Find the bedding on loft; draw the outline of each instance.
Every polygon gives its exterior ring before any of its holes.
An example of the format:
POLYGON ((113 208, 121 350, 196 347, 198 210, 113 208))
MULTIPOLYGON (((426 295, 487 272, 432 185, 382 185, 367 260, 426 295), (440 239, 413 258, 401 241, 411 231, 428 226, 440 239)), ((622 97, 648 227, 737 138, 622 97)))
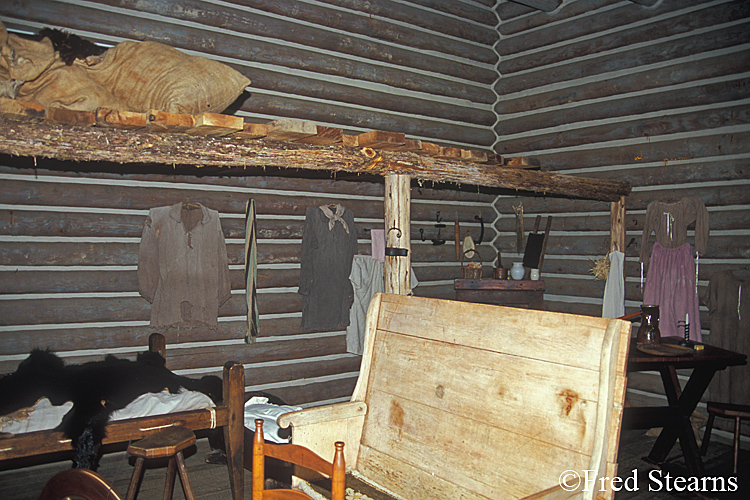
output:
POLYGON ((109 49, 95 45, 71 34, 51 29, 42 30, 39 36, 30 38, 8 33, 4 25, 0 24, 0 96, 78 111, 94 111, 102 107, 122 111, 145 112, 159 110, 174 113, 197 114, 205 112, 220 113, 236 100, 250 83, 248 78, 225 64, 204 57, 188 55, 170 46, 155 42, 124 41, 109 49))

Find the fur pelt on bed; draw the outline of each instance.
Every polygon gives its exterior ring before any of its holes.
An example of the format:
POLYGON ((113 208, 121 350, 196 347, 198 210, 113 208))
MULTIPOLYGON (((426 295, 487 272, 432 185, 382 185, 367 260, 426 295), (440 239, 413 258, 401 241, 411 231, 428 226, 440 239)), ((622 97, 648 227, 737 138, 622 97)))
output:
POLYGON ((206 376, 198 380, 176 375, 165 367, 165 360, 157 353, 147 352, 139 355, 136 361, 121 359, 108 355, 104 360, 75 365, 67 365, 55 354, 46 350, 36 349, 20 364, 15 372, 0 378, 0 416, 33 405, 42 397, 46 397, 56 406, 68 401, 73 401, 73 407, 64 417, 58 429, 71 439, 74 451, 73 467, 96 469, 101 441, 106 434, 106 425, 112 413, 126 406, 140 395, 151 392, 156 393, 166 389, 175 394, 182 388, 207 394, 217 405, 222 401, 222 380, 215 376, 206 376))
POLYGON ((82 38, 77 35, 58 29, 48 28, 44 28, 33 38, 37 40, 41 40, 48 37, 53 44, 54 50, 58 52, 62 61, 69 66, 77 59, 85 60, 91 56, 100 56, 106 52, 107 47, 103 47, 82 38))

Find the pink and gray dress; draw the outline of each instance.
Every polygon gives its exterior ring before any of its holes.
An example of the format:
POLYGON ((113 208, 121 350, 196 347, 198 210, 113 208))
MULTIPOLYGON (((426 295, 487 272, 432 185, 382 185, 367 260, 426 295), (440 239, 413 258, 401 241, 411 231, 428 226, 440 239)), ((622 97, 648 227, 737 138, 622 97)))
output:
POLYGON ((682 324, 688 315, 690 326, 690 339, 697 341, 701 340, 699 308, 699 301, 696 286, 696 269, 695 256, 690 244, 687 240, 687 226, 695 222, 695 251, 699 254, 704 254, 707 248, 709 232, 709 219, 707 210, 703 202, 696 198, 684 198, 678 202, 670 203, 655 201, 648 205, 643 233, 640 260, 649 268, 643 298, 644 304, 660 306, 660 320, 659 325, 662 336, 684 336, 682 324), (656 241, 649 259, 649 237, 655 232, 656 241))

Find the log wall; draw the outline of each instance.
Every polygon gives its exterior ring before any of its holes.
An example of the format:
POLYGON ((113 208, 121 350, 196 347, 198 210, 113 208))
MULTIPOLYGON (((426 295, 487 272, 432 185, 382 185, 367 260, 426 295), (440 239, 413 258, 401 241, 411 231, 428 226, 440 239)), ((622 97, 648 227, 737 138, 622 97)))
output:
MULTIPOLYGON (((301 301, 296 291, 305 207, 339 200, 355 212, 360 251, 369 252, 368 228, 383 226, 382 184, 281 177, 216 177, 180 175, 149 166, 121 170, 148 174, 102 174, 97 167, 66 162, 46 169, 44 163, 2 158, 0 260, 0 374, 12 369, 34 345, 61 351, 71 362, 114 353, 129 357, 144 346, 148 333, 149 304, 138 295, 136 282, 137 246, 148 209, 191 197, 220 212, 229 250, 233 285, 232 299, 220 309, 220 334, 187 336, 170 345, 170 365, 190 375, 215 370, 229 358, 246 362, 248 390, 266 390, 298 405, 348 398, 355 381, 360 358, 346 354, 343 332, 300 332, 301 301), (244 345, 245 301, 241 266, 244 241, 243 211, 248 196, 256 198, 259 220, 259 290, 262 336, 251 346, 244 345)), ((228 64, 250 78, 253 83, 229 111, 251 122, 265 123, 279 117, 306 120, 355 134, 371 130, 393 131, 448 146, 489 151, 496 137, 492 129, 497 35, 493 0, 458 2, 414 2, 326 0, 322 2, 112 0, 77 1, 23 0, 0 3, 0 19, 12 33, 35 33, 45 27, 59 28, 107 46, 126 40, 154 40, 228 64)), ((452 280, 460 274, 452 243, 452 223, 457 217, 476 237, 479 233, 478 214, 488 223, 485 240, 488 269, 495 255, 487 244, 494 238, 492 196, 434 190, 416 186, 412 214, 413 267, 420 284, 416 294, 453 298, 452 280), (449 227, 440 234, 450 244, 432 246, 438 209, 449 227)))
MULTIPOLYGON (((80 174, 81 164, 1 157, 0 168, 0 373, 11 372, 33 347, 50 348, 71 364, 99 358, 108 353, 131 359, 148 344, 150 304, 139 295, 137 275, 138 247, 148 209, 190 200, 219 211, 228 253, 232 285, 232 298, 219 309, 219 332, 194 331, 177 336, 167 333, 169 367, 190 377, 219 372, 228 359, 245 363, 247 390, 270 392, 293 404, 308 405, 349 399, 358 375, 360 356, 346 353, 345 331, 312 332, 301 329, 302 297, 297 293, 302 237, 306 207, 339 201, 354 212, 360 254, 370 254, 370 228, 384 228, 383 183, 318 178, 310 179, 275 176, 209 177, 171 174, 170 168, 149 167, 150 174, 113 174, 93 170, 80 174), (261 334, 253 344, 244 343, 247 312, 244 281, 245 205, 250 197, 256 201, 258 236, 258 290, 261 334)), ((494 195, 413 187, 412 229, 412 265, 420 282, 414 293, 434 297, 452 297, 452 279, 460 275, 460 264, 455 258, 452 225, 457 218, 465 230, 479 236, 478 214, 488 221, 484 247, 490 268, 494 195), (449 243, 433 247, 437 210, 451 229, 440 234, 449 243), (421 242, 421 228, 427 240, 421 242)))
MULTIPOLYGON (((750 276, 750 224, 749 121, 750 2, 738 1, 663 0, 648 8, 631 1, 573 0, 552 13, 542 13, 505 0, 498 7, 501 33, 497 113, 498 153, 536 156, 549 170, 631 182, 634 191, 626 198, 626 312, 636 312, 642 302, 638 257, 646 208, 651 201, 698 197, 706 204, 710 217, 709 249, 700 259, 699 291, 705 290, 713 273, 730 268, 741 279, 750 276)), ((546 307, 555 310, 600 315, 604 284, 591 276, 592 261, 608 254, 610 205, 549 198, 499 198, 495 206, 502 215, 497 225, 501 251, 515 254, 515 236, 511 205, 524 202, 527 231, 537 214, 555 216, 542 275, 547 284, 546 307)), ((630 380, 630 398, 649 400, 662 391, 659 378, 640 374, 630 380)), ((705 306, 700 307, 703 337, 710 342, 711 319, 705 306)))
POLYGON ((468 149, 489 149, 495 139, 492 127, 496 119, 493 112, 496 54, 492 48, 497 39, 497 18, 492 8, 495 0, 475 0, 463 2, 390 1, 358 2, 343 0, 274 2, 263 0, 217 2, 194 0, 167 2, 160 0, 97 0, 77 3, 58 0, 19 0, 0 4, 0 19, 11 30, 34 33, 45 27, 59 28, 108 46, 127 40, 152 40, 229 64, 253 81, 233 109, 248 121, 264 122, 281 117, 302 119, 355 132, 374 130, 401 132, 410 137, 468 149))

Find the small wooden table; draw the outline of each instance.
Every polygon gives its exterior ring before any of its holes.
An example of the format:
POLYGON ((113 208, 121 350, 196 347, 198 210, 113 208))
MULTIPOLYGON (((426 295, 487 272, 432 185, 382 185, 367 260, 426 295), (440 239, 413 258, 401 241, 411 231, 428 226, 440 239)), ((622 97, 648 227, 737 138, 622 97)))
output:
POLYGON ((454 279, 454 287, 456 294, 456 300, 469 302, 518 307, 540 310, 544 310, 544 298, 545 285, 544 281, 534 280, 517 280, 475 279, 454 279))
MULTIPOLYGON (((662 463, 678 438, 690 475, 701 476, 704 472, 704 467, 689 418, 696 407, 716 372, 730 366, 747 364, 746 355, 703 344, 703 350, 694 350, 676 355, 660 355, 645 353, 638 349, 635 340, 632 338, 628 360, 628 373, 640 371, 656 371, 660 373, 668 403, 665 407, 625 407, 623 414, 622 428, 643 429, 657 427, 663 428, 646 460, 656 464, 662 463), (683 390, 682 390, 675 370, 689 368, 693 370, 683 390)), ((674 346, 680 341, 678 337, 662 338, 662 344, 674 346)))

